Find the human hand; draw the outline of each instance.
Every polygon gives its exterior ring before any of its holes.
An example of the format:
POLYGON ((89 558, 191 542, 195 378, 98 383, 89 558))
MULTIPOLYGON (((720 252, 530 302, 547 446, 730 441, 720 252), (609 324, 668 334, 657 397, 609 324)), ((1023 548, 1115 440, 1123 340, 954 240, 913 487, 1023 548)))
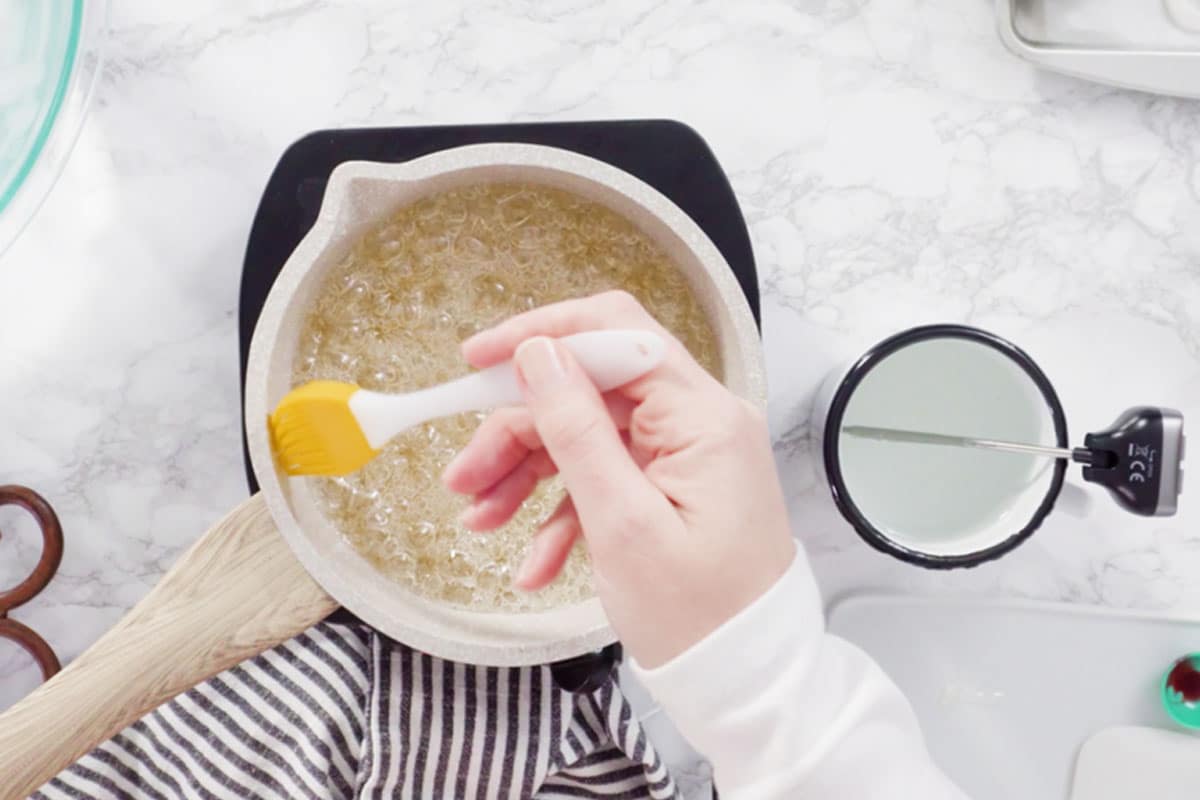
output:
POLYGON ((612 292, 537 308, 466 340, 462 349, 469 363, 481 369, 514 357, 527 406, 493 412, 442 478, 450 489, 475 497, 462 519, 472 530, 491 530, 508 520, 541 479, 560 473, 569 495, 542 526, 516 579, 516 586, 533 591, 554 581, 577 538, 583 536, 592 562, 596 591, 617 634, 642 667, 653 668, 683 652, 766 592, 792 563, 795 549, 762 413, 721 385, 626 292, 612 292), (647 375, 602 397, 569 352, 553 339, 577 332, 609 328, 652 329, 669 342, 664 363, 647 375))

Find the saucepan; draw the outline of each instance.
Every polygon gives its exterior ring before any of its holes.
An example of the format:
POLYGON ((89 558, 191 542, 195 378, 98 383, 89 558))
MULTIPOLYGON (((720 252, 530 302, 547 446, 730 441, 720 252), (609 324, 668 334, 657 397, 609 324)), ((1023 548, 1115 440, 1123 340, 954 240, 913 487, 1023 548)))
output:
POLYGON ((766 401, 763 357, 751 311, 728 264, 700 228, 666 197, 626 172, 596 160, 554 147, 503 143, 454 148, 400 164, 348 162, 333 170, 317 221, 285 264, 264 306, 251 345, 244 409, 251 462, 261 489, 209 530, 160 582, 116 627, 45 685, 0 717, 0 794, 23 798, 86 751, 156 706, 205 679, 304 630, 342 606, 386 635, 434 656, 481 665, 512 666, 551 663, 586 653, 616 641, 598 599, 538 612, 506 613, 465 610, 425 599, 377 572, 323 517, 305 481, 287 477, 275 465, 267 434, 266 416, 288 389, 302 321, 323 279, 367 230, 402 206, 432 192, 478 182, 519 180, 551 186, 599 203, 632 221, 667 253, 687 277, 715 333, 724 380, 732 391, 761 406, 766 401))

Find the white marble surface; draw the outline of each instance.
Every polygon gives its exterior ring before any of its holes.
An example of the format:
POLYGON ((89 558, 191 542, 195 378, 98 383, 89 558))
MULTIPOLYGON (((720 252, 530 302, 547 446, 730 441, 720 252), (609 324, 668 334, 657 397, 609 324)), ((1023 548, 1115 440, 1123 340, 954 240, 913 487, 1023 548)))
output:
MULTIPOLYGON (((150 0, 115 0, 107 65, 79 145, 59 184, 26 234, 0 260, 0 481, 34 486, 59 509, 68 541, 61 572, 44 594, 12 615, 42 631, 66 661, 77 655, 139 599, 192 540, 245 494, 239 445, 236 316, 238 276, 250 219, 268 174, 286 144, 314 127, 673 116, 705 135, 730 176, 747 217, 761 270, 773 429, 795 523, 829 595, 871 587, 1200 612, 1200 481, 1186 488, 1179 517, 1157 522, 1127 517, 1096 492, 1085 516, 1054 515, 1031 543, 993 566, 948 575, 917 571, 869 551, 840 519, 814 473, 806 416, 816 382, 834 362, 903 327, 929 321, 965 321, 1007 335, 1030 352, 1055 381, 1076 433, 1105 424, 1124 406, 1145 402, 1173 404, 1200 420, 1200 105, 1118 91, 1036 72, 1001 48, 987 0, 657 0, 477 0, 473 2, 206 2, 182 7, 150 0)), ((11 583, 36 559, 37 542, 17 513, 0 509, 0 585, 11 583)), ((32 687, 35 673, 15 648, 0 642, 0 708, 32 687)))

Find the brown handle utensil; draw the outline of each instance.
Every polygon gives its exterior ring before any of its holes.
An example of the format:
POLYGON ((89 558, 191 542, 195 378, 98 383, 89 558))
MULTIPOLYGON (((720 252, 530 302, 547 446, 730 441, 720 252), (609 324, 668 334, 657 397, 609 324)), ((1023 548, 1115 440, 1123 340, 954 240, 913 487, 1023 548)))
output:
POLYGON ((117 625, 48 682, 0 716, 0 799, 24 798, 83 755, 154 708, 204 680, 307 629, 338 607, 297 561, 278 532, 260 495, 253 495, 211 528, 117 625))
POLYGON ((17 505, 29 512, 37 521, 43 537, 42 553, 38 562, 29 576, 13 588, 0 591, 0 638, 10 639, 21 646, 37 661, 44 679, 48 679, 59 671, 60 664, 53 650, 41 636, 23 624, 8 618, 9 612, 27 602, 42 591, 58 569, 63 554, 63 534, 57 515, 47 501, 34 491, 24 486, 0 486, 0 505, 17 505))

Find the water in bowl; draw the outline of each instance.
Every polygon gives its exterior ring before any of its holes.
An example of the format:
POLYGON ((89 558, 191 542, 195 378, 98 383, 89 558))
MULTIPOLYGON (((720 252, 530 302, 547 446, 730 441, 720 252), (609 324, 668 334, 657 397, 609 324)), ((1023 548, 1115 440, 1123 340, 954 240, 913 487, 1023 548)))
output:
MULTIPOLYGON (((874 527, 899 544, 919 552, 936 555, 958 555, 976 552, 1019 532, 1047 493, 1053 461, 1026 455, 918 443, 882 441, 841 434, 838 445, 842 476, 851 500, 874 527)), ((860 425, 961 436, 1053 445, 1054 427, 1050 409, 1029 375, 1013 360, 988 345, 964 339, 946 338, 915 342, 886 357, 865 375, 845 408, 843 426, 860 425)))

